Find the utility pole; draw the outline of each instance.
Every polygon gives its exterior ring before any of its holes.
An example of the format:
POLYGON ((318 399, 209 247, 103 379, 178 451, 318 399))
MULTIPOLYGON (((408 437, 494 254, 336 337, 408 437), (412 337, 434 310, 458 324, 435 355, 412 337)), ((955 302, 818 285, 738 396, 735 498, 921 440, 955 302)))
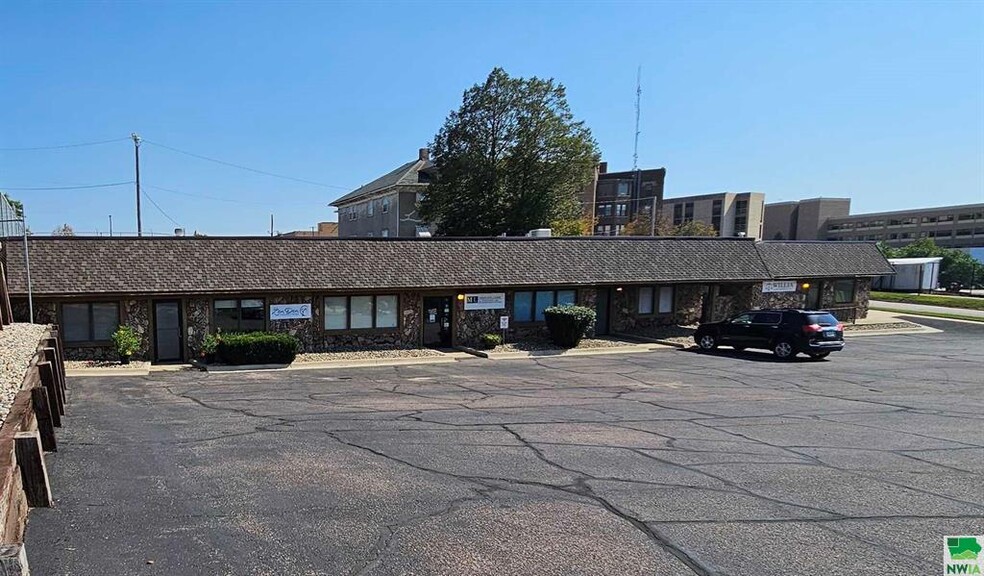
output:
POLYGON ((274 214, 270 214, 270 236, 273 237, 274 235, 274 214))
POLYGON ((112 216, 110 213, 109 218, 109 236, 112 237, 113 235, 113 227, 112 216))
POLYGON ((140 175, 139 147, 141 141, 140 136, 136 133, 131 133, 131 137, 134 143, 135 161, 135 178, 136 200, 137 230, 137 235, 142 236, 141 202, 140 175))

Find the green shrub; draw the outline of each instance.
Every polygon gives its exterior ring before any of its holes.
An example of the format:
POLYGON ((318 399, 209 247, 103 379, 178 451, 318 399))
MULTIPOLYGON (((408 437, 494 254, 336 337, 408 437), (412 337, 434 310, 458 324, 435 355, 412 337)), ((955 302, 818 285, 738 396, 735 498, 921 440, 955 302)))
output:
POLYGON ((119 326, 112 336, 112 339, 115 349, 121 360, 127 361, 132 355, 136 353, 140 343, 140 339, 131 326, 119 326))
POLYGON ((493 333, 484 333, 479 338, 479 343, 483 349, 493 349, 498 346, 502 344, 503 340, 501 335, 493 333))
POLYGON ((576 347, 584 336, 594 325, 596 318, 595 310, 583 306, 566 305, 549 307, 543 312, 551 338, 555 344, 564 348, 571 348, 576 347))
POLYGON ((235 365, 250 364, 289 364, 295 359, 300 347, 298 339, 292 335, 284 333, 251 332, 249 333, 232 333, 224 334, 217 341, 216 351, 218 359, 222 363, 235 365))
POLYGON ((201 355, 214 355, 217 351, 218 346, 222 339, 222 334, 213 334, 209 333, 203 338, 200 349, 201 355))

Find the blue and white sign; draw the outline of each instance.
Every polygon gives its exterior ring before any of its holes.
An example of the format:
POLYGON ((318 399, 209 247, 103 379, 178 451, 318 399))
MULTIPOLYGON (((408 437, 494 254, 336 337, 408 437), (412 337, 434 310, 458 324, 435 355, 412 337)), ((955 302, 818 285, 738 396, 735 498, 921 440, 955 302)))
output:
POLYGON ((795 292, 797 289, 797 282, 791 280, 789 281, 764 281, 762 284, 762 292, 765 293, 790 292, 795 292))
POLYGON ((278 304, 270 305, 270 320, 310 319, 312 316, 311 305, 306 303, 300 304, 278 304))
POLYGON ((464 310, 488 310, 501 309, 505 308, 506 293, 481 293, 479 294, 465 294, 464 305, 464 310))

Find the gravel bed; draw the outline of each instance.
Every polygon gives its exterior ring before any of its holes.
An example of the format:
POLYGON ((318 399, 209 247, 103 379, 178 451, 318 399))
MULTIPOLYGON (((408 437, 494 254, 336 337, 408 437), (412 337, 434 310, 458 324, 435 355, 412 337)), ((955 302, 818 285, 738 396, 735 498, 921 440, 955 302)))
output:
POLYGON ((90 360, 74 361, 66 360, 65 363, 66 370, 75 370, 96 368, 103 369, 118 369, 125 370, 148 369, 152 363, 145 361, 132 361, 128 364, 124 365, 118 361, 98 360, 90 360))
POLYGON ((633 334, 650 338, 687 345, 694 344, 693 335, 697 327, 696 325, 672 325, 668 326, 663 326, 653 327, 646 329, 633 331, 633 334))
MULTIPOLYGON (((558 346, 548 339, 536 339, 502 344, 487 352, 494 353, 525 352, 551 350, 558 350, 558 346)), ((575 349, 581 350, 588 349, 609 348, 635 345, 635 343, 618 340, 602 338, 584 338, 575 349)))
POLYGON ((315 353, 306 353, 298 354, 294 363, 326 362, 344 360, 361 360, 382 359, 415 358, 441 356, 441 353, 435 350, 422 348, 414 348, 410 349, 379 349, 351 350, 315 353))
POLYGON ((24 323, 16 323, 4 327, 0 334, 0 419, 5 418, 12 404, 14 397, 21 387, 26 371, 31 359, 36 352, 39 341, 48 326, 24 323))
POLYGON ((914 323, 901 321, 899 322, 863 324, 845 325, 845 332, 858 331, 894 330, 917 329, 921 328, 921 326, 914 323))

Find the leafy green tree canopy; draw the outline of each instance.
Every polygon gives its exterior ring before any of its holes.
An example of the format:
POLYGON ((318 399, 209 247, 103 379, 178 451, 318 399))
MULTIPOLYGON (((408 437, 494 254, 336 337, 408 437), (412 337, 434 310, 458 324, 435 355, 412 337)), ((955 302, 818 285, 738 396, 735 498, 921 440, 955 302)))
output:
POLYGON ((947 248, 938 246, 932 238, 923 238, 904 246, 896 248, 890 246, 883 242, 878 242, 878 247, 886 258, 908 258, 941 257, 939 282, 941 287, 947 288, 952 284, 958 284, 967 288, 972 288, 984 285, 984 264, 976 260, 968 253, 958 249, 947 248))
POLYGON ((435 223, 438 235, 517 235, 558 222, 575 222, 582 218, 580 192, 593 181, 593 172, 600 156, 597 145, 584 123, 574 119, 567 102, 565 88, 551 79, 510 77, 502 68, 495 68, 484 82, 465 91, 460 109, 450 114, 430 145, 438 174, 420 205, 420 213, 424 219, 435 223))

